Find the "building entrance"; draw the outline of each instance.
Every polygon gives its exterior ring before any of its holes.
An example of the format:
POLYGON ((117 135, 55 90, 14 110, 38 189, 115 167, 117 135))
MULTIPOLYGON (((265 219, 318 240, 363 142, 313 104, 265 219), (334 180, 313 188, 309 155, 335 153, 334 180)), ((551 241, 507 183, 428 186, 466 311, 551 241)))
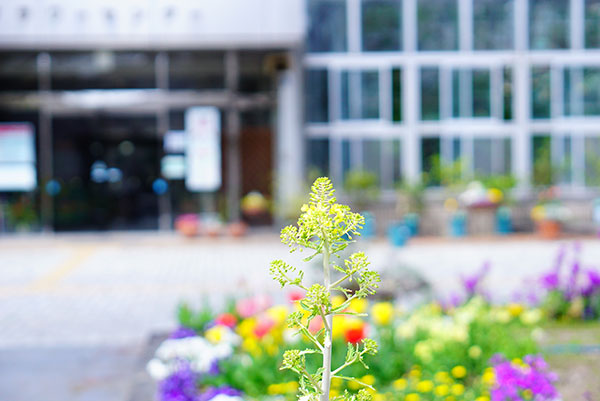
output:
POLYGON ((153 191, 153 183, 160 175, 160 154, 162 145, 157 134, 156 118, 152 116, 113 116, 105 113, 73 117, 54 117, 52 121, 53 145, 53 172, 57 183, 53 214, 54 230, 87 230, 156 229, 158 224, 158 197, 153 191))

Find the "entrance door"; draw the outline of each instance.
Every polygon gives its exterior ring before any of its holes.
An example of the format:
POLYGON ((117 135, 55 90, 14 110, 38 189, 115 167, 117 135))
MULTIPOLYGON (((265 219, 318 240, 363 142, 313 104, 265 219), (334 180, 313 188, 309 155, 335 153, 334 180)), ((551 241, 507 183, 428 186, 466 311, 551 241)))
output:
POLYGON ((60 191, 56 196, 54 204, 54 222, 56 230, 90 230, 155 229, 158 224, 158 200, 152 189, 152 184, 159 175, 160 143, 158 139, 156 121, 155 117, 139 116, 113 116, 98 114, 93 116, 61 117, 54 118, 52 126, 53 138, 53 161, 54 175, 61 185, 60 191))

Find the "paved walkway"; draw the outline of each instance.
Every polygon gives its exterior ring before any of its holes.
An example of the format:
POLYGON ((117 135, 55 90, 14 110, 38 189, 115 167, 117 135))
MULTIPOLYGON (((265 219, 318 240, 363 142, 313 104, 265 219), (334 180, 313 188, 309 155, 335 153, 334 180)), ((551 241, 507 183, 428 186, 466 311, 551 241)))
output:
MULTIPOLYGON (((136 356, 132 350, 140 349, 151 332, 168 330, 175 325, 175 306, 184 299, 197 306, 205 299, 216 305, 224 303, 224 295, 249 294, 258 291, 282 296, 278 286, 268 275, 268 266, 271 259, 282 258, 299 264, 299 255, 291 255, 274 234, 263 234, 240 240, 223 238, 185 240, 173 234, 140 233, 136 234, 90 234, 0 238, 0 399, 21 400, 122 400, 116 394, 122 394, 122 384, 117 376, 102 385, 104 376, 112 377, 105 368, 111 360, 126 375, 136 356), (68 390, 53 398, 32 396, 17 397, 20 380, 25 387, 38 374, 60 387, 61 380, 50 380, 57 372, 57 362, 63 361, 63 376, 73 377, 77 366, 87 360, 88 367, 68 390), (99 366, 88 363, 104 353, 107 358, 98 360, 99 366)), ((448 293, 458 288, 460 274, 475 272, 486 259, 493 265, 487 286, 497 297, 506 298, 522 285, 524 279, 535 276, 551 265, 560 242, 546 242, 528 238, 514 237, 500 240, 458 240, 448 241, 420 239, 403 248, 393 249, 381 240, 360 244, 371 258, 374 269, 396 269, 399 265, 411 266, 425 276, 438 291, 448 293)), ((582 239, 584 263, 600 265, 600 241, 582 239)))

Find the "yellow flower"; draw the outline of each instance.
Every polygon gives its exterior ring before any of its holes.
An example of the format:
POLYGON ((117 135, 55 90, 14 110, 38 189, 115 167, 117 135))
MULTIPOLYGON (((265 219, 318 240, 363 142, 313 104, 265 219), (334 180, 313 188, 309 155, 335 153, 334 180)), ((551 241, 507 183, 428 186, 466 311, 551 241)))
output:
POLYGON ((276 395, 281 394, 283 393, 281 384, 272 384, 267 387, 267 393, 270 395, 276 395))
POLYGON ((417 391, 424 393, 430 392, 433 389, 434 385, 432 381, 430 380, 423 380, 425 381, 420 381, 416 386, 417 391))
POLYGON ((373 401, 386 401, 387 398, 383 394, 379 393, 375 393, 373 397, 373 401))
POLYGON ((349 380, 347 386, 348 384, 348 388, 350 388, 352 390, 357 390, 362 386, 357 382, 359 381, 353 380, 349 380))
POLYGON ((372 375, 365 375, 359 380, 362 382, 368 385, 372 385, 371 386, 375 383, 376 380, 374 376, 372 375))
POLYGON ((273 306, 266 311, 267 315, 278 325, 279 325, 283 324, 286 320, 288 313, 288 309, 284 306, 273 306))
POLYGON ((350 308, 353 311, 357 313, 364 313, 367 309, 368 305, 368 301, 366 299, 362 298, 354 298, 350 303, 350 308))
POLYGON ((493 203, 500 203, 503 199, 503 195, 502 191, 496 188, 489 188, 487 192, 488 199, 493 203))
POLYGON ((333 296, 331 301, 332 303, 333 308, 336 308, 343 304, 346 300, 346 297, 345 297, 341 295, 336 295, 334 296, 333 296))
POLYGON ((294 381, 291 381, 284 384, 285 392, 288 393, 296 393, 298 390, 298 386, 299 388, 298 382, 294 381))
POLYGON ((343 379, 337 377, 333 377, 331 380, 331 387, 334 388, 339 388, 341 387, 343 383, 343 379))
POLYGON ((224 336, 227 329, 225 326, 220 325, 216 325, 209 329, 205 332, 205 338, 210 342, 214 344, 218 344, 222 341, 224 336))
POLYGON ((440 371, 436 373, 435 372, 434 379, 438 382, 443 383, 447 383, 451 381, 451 379, 447 371, 440 371))
POLYGON ((477 359, 481 356, 482 352, 482 348, 477 345, 472 345, 468 350, 469 357, 470 357, 473 359, 477 359))
POLYGON ((410 393, 406 395, 404 399, 406 401, 419 401, 420 398, 418 394, 416 393, 410 393))
POLYGON ((527 400, 528 400, 532 399, 533 395, 532 390, 528 389, 526 389, 523 393, 523 397, 527 400))
POLYGON ((447 396, 445 399, 445 401, 456 401, 456 398, 454 396, 450 395, 451 396, 447 396))
POLYGON ((442 384, 435 387, 434 393, 438 396, 444 396, 448 394, 449 392, 449 386, 445 384, 442 384))
POLYGON ((246 319, 241 322, 240 323, 237 328, 237 332, 244 338, 251 337, 256 337, 255 332, 254 334, 254 329, 256 325, 256 320, 253 318, 249 318, 251 319, 246 319))
POLYGON ((389 325, 394 317, 394 309, 393 305, 389 302, 381 302, 375 304, 372 308, 371 312, 372 312, 374 322, 379 325, 389 325))
POLYGON ((492 386, 495 382, 495 374, 493 369, 491 368, 487 368, 484 372, 482 376, 482 382, 488 386, 492 386))
POLYGON ((510 314, 514 317, 520 316, 524 309, 523 305, 522 305, 518 303, 512 303, 508 305, 508 310, 510 314))
POLYGON ((398 390, 403 390, 407 387, 407 383, 406 379, 402 378, 398 379, 393 382, 393 387, 398 390))
POLYGON ((476 398, 475 401, 490 401, 489 397, 485 396, 480 396, 476 398))
POLYGON ((455 384, 453 384, 451 390, 452 394, 459 396, 463 394, 465 390, 465 388, 463 384, 459 383, 455 384))
POLYGON ((453 367, 451 371, 451 372, 454 377, 457 378, 463 378, 465 377, 467 372, 465 367, 460 365, 453 367))
POLYGON ((454 198, 449 198, 444 201, 444 209, 447 211, 452 212, 457 210, 458 208, 458 201, 454 198))
POLYGON ((343 337, 346 330, 347 323, 347 319, 346 316, 340 315, 335 315, 337 316, 333 316, 332 327, 332 336, 334 339, 341 338, 343 337))

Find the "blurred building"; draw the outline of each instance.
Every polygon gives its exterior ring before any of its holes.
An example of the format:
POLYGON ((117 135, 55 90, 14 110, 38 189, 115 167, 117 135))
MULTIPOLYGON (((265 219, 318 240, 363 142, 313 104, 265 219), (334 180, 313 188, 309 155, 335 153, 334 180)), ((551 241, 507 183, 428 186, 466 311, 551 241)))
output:
MULTIPOLYGON (((254 189, 282 203, 300 192, 308 170, 330 175, 339 184, 350 170, 364 169, 376 173, 384 197, 402 180, 417 181, 437 158, 444 165, 461 159, 463 176, 515 174, 524 190, 532 184, 560 184, 572 196, 588 197, 600 183, 600 0, 222 0, 94 1, 6 0, 0 3, 0 123, 30 123, 36 138, 34 209, 39 210, 45 225, 58 229, 105 228, 144 228, 170 225, 171 216, 199 209, 199 195, 186 190, 183 179, 170 179, 167 197, 156 180, 177 169, 178 154, 170 155, 163 145, 166 132, 185 130, 185 110, 195 106, 217 106, 221 116, 222 185, 215 195, 203 195, 204 206, 222 211, 230 219, 238 218, 240 197, 254 189)), ((11 203, 17 195, 5 192, 3 198, 11 203)))
POLYGON ((391 188, 402 178, 415 179, 431 167, 432 155, 448 164, 460 158, 463 164, 462 175, 515 174, 523 188, 532 183, 548 184, 552 181, 565 187, 564 193, 585 194, 600 183, 600 0, 308 0, 307 54, 304 59, 307 74, 306 123, 308 163, 341 180, 349 170, 361 168, 373 171, 379 176, 381 188, 391 188), (551 177, 534 167, 545 163, 553 167, 551 177))
POLYGON ((216 1, 170 0, 39 0, 5 0, 0 3, 0 123, 7 133, 1 146, 18 149, 28 146, 22 123, 33 130, 35 141, 34 164, 36 177, 31 178, 31 157, 17 160, 0 155, 0 188, 9 219, 30 208, 40 212, 43 225, 58 230, 81 229, 122 229, 170 227, 172 215, 209 210, 237 219, 242 195, 254 190, 274 198, 298 191, 292 186, 302 180, 303 169, 301 105, 301 57, 305 28, 303 0, 222 0, 216 1), (184 141, 177 137, 186 128, 185 111, 199 105, 219 108, 220 139, 211 158, 222 162, 209 181, 217 183, 217 191, 190 191, 185 184, 184 141), (16 170, 27 185, 2 184, 2 177, 15 177, 16 170), (23 185, 33 192, 23 198, 23 185))

